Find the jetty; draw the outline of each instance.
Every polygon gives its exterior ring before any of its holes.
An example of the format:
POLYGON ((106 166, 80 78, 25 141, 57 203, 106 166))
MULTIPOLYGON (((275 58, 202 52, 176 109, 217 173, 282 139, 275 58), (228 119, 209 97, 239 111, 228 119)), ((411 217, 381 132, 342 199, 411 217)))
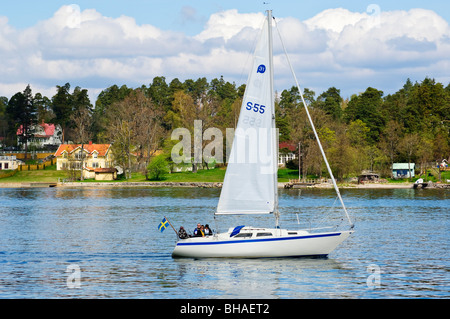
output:
POLYGON ((310 187, 316 186, 316 185, 324 183, 325 182, 321 179, 290 179, 289 182, 285 183, 284 186, 285 189, 297 188, 310 187))

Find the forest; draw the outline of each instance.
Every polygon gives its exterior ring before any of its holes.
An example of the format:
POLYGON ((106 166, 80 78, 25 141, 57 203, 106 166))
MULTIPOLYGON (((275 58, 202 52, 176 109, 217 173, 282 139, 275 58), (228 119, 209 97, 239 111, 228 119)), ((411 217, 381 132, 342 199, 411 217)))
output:
MULTIPOLYGON (((136 88, 113 85, 103 90, 92 104, 87 90, 79 87, 72 88, 69 83, 56 87, 55 96, 49 97, 33 92, 29 84, 22 92, 18 92, 10 98, 0 97, 0 136, 2 148, 17 146, 17 129, 22 126, 22 135, 18 137, 23 143, 31 137, 29 129, 33 124, 44 122, 62 125, 64 142, 85 143, 111 143, 117 163, 123 167, 138 169, 146 168, 151 157, 159 150, 163 150, 166 162, 170 165, 170 150, 178 141, 171 140, 171 133, 175 128, 183 127, 193 131, 194 120, 202 120, 202 130, 212 127, 219 128, 226 137, 225 130, 236 126, 245 86, 224 81, 223 77, 209 81, 205 78, 189 79, 182 82, 176 78, 168 83, 164 76, 153 78, 152 83, 136 88)), ((357 175, 364 170, 378 171, 382 176, 389 177, 393 162, 412 162, 422 172, 450 157, 450 84, 445 85, 427 77, 422 81, 413 83, 409 78, 396 93, 387 95, 375 88, 369 87, 363 92, 356 93, 348 99, 343 99, 338 88, 332 87, 316 96, 316 92, 306 88, 303 93, 320 138, 335 176, 339 179, 357 175)), ((311 128, 308 122, 296 86, 276 93, 276 121, 279 132, 279 140, 296 146, 301 155, 301 173, 305 175, 326 176, 326 171, 311 128)), ((298 169, 298 161, 288 164, 298 169)))

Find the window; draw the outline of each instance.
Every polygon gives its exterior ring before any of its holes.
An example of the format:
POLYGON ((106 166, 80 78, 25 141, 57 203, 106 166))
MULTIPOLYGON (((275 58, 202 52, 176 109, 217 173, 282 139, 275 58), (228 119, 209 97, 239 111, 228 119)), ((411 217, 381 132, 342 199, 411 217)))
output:
POLYGON ((236 238, 247 238, 252 237, 252 233, 240 233, 235 236, 233 237, 236 238))
POLYGON ((98 155, 98 154, 95 150, 93 153, 93 158, 96 159, 97 159, 98 155))
POLYGON ((81 169, 81 163, 79 162, 74 162, 70 164, 70 169, 79 170, 81 169))
POLYGON ((288 232, 288 235, 296 235, 299 233, 295 232, 288 232))
POLYGON ((5 170, 9 169, 9 163, 4 163, 4 168, 5 170))
POLYGON ((99 168, 99 163, 97 162, 92 162, 92 167, 95 168, 99 168))
POLYGON ((258 237, 273 236, 273 234, 269 232, 266 232, 262 233, 257 233, 257 237, 258 237))

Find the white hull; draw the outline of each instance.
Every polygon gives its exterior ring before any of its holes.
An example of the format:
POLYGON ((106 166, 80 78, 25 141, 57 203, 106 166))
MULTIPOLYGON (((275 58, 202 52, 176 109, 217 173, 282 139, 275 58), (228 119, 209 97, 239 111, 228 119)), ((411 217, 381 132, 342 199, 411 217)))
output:
POLYGON ((342 231, 318 233, 310 233, 306 231, 290 231, 278 229, 255 229, 245 227, 239 236, 230 237, 231 232, 204 237, 197 237, 179 240, 172 254, 173 257, 202 258, 265 258, 288 257, 319 256, 326 256, 330 253, 354 231, 342 231), (261 237, 257 236, 258 232, 267 234, 269 232, 273 234, 270 236, 265 236, 261 237), (250 234, 247 238, 244 234, 250 234))

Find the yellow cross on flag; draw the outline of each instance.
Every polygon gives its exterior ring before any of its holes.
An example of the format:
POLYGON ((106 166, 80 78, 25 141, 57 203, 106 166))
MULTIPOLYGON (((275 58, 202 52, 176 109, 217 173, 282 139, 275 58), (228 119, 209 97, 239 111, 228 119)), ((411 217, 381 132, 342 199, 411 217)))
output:
POLYGON ((162 222, 160 223, 158 229, 161 231, 159 232, 163 232, 167 227, 169 223, 166 218, 163 218, 162 222))

